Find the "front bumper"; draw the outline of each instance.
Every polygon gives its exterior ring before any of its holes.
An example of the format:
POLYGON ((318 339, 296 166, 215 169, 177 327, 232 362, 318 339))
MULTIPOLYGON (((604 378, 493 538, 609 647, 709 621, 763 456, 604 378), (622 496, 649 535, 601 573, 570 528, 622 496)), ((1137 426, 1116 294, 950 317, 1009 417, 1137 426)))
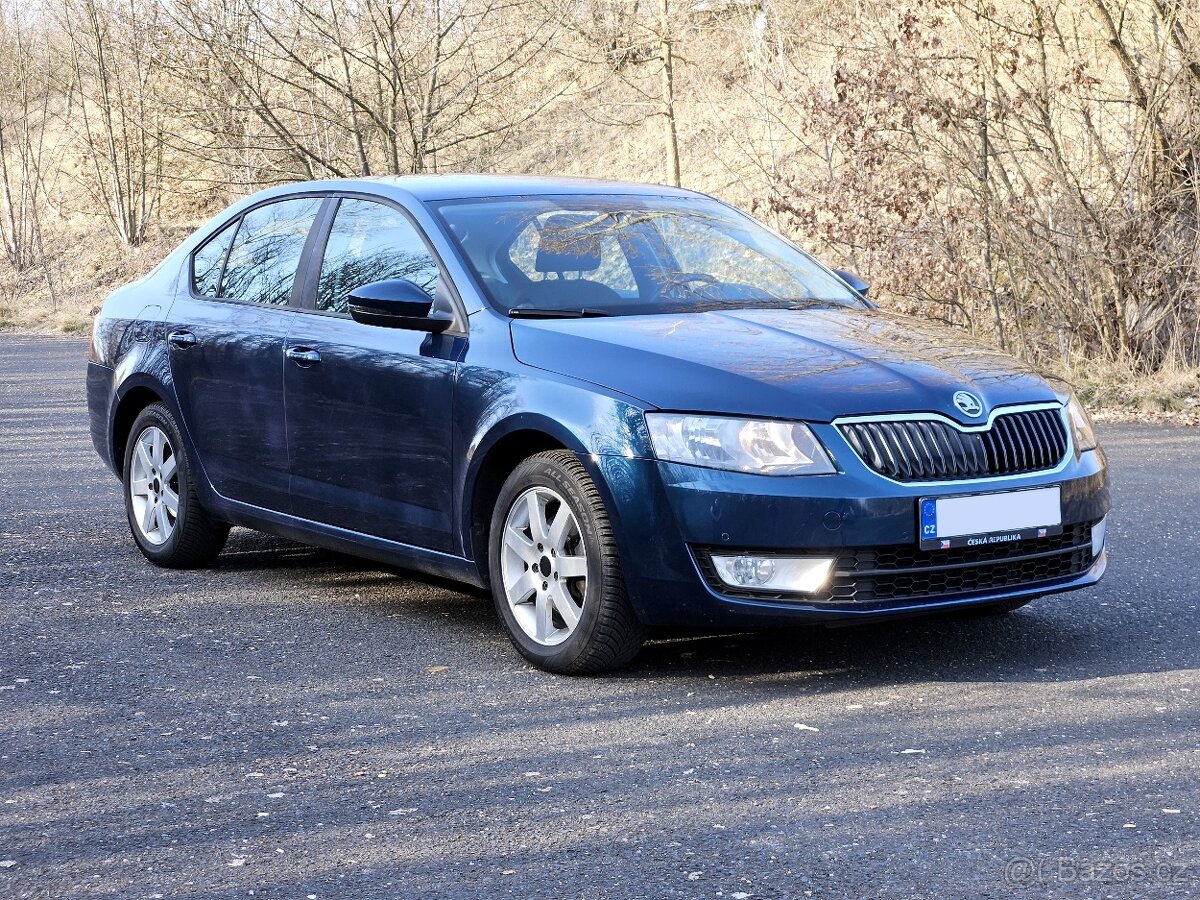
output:
POLYGON ((1092 547, 1092 528, 1106 517, 1110 504, 1105 457, 1098 449, 1073 457, 1058 471, 937 485, 895 483, 857 466, 832 476, 766 477, 625 457, 593 458, 611 500, 628 591, 641 619, 652 626, 753 627, 779 622, 822 621, 828 623, 873 619, 1067 591, 1097 583, 1108 564, 1104 547, 1092 547), (922 497, 1038 487, 1061 485, 1063 536, 984 548, 949 551, 919 551, 916 501, 922 497), (831 556, 838 559, 832 590, 816 597, 765 595, 726 587, 706 562, 711 551, 831 556))

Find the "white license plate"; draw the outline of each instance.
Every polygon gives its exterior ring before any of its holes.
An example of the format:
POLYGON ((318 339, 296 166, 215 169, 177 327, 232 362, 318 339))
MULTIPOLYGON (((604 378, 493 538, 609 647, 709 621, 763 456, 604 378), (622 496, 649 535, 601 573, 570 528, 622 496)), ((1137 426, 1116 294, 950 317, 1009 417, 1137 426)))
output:
POLYGON ((966 546, 979 546, 1046 537, 1062 533, 1061 493, 1058 485, 1045 488, 950 497, 920 498, 918 506, 921 549, 947 549, 966 546))

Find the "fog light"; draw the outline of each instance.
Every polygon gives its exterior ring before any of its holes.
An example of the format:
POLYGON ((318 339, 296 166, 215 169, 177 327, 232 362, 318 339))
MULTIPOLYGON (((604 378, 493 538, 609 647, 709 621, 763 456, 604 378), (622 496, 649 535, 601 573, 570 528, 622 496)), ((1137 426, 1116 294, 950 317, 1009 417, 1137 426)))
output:
POLYGON ((782 592, 817 593, 828 585, 835 560, 828 558, 802 558, 766 557, 749 555, 721 556, 713 555, 712 561, 719 577, 727 585, 738 588, 759 588, 782 592))
POLYGON ((1107 517, 1100 520, 1097 524, 1093 526, 1091 539, 1093 559, 1098 558, 1104 548, 1106 537, 1106 525, 1107 517))

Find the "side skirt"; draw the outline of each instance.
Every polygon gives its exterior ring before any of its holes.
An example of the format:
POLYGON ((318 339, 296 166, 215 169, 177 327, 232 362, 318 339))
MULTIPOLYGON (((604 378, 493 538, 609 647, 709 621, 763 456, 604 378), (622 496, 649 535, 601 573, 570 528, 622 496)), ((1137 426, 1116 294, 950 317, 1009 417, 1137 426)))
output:
POLYGON ((485 584, 474 561, 453 555, 384 539, 362 533, 301 518, 217 496, 219 500, 212 511, 217 518, 238 525, 266 532, 301 543, 368 559, 483 588, 485 584))

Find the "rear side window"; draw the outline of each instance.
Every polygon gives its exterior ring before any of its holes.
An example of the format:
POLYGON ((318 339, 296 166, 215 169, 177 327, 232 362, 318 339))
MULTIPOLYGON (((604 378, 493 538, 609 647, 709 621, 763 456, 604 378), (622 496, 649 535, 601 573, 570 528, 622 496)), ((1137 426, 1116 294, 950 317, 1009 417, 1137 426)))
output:
POLYGON ((193 255, 192 270, 193 288, 196 294, 209 297, 217 297, 222 266, 224 262, 235 233, 237 224, 235 220, 210 239, 193 255))
POLYGON ((220 297, 244 302, 268 305, 284 305, 288 303, 306 239, 322 203, 321 198, 299 198, 269 204, 252 210, 243 217, 232 246, 220 286, 220 297))
POLYGON ((385 205, 365 200, 347 199, 341 201, 335 216, 323 258, 318 286, 317 305, 318 310, 348 313, 348 294, 356 287, 383 280, 406 279, 416 284, 433 298, 439 274, 437 264, 417 229, 404 215, 385 205))

